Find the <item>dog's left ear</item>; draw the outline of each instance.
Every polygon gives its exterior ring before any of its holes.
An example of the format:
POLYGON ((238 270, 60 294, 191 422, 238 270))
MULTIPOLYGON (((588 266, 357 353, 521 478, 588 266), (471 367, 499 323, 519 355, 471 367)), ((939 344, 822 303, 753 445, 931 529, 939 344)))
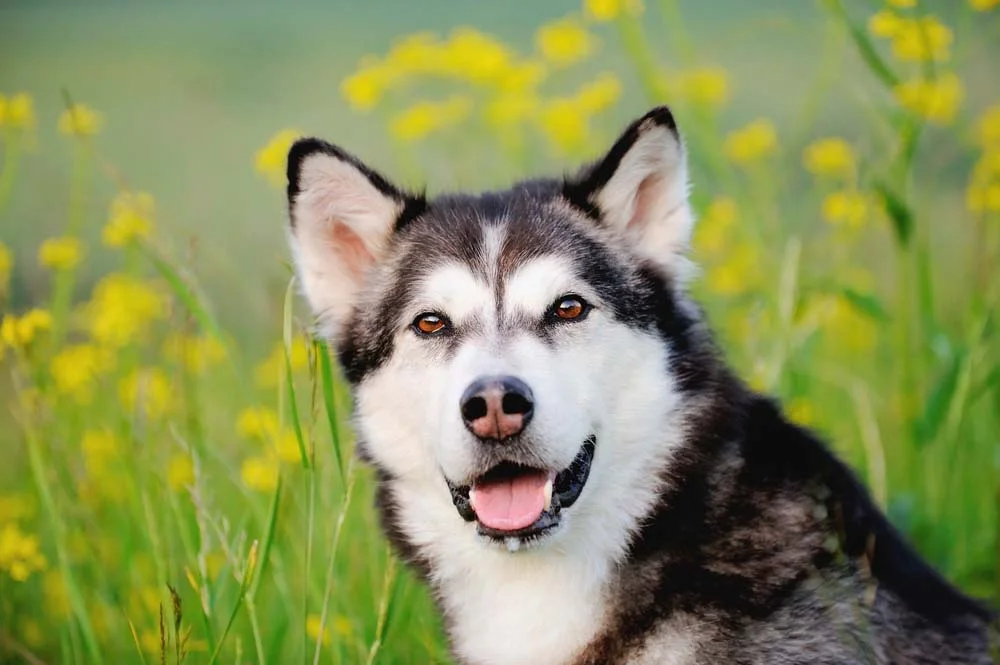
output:
POLYGON ((631 124, 602 159, 587 167, 576 177, 568 180, 564 187, 564 194, 569 201, 610 229, 623 234, 635 251, 669 273, 680 273, 686 263, 684 256, 689 245, 694 219, 689 205, 685 150, 673 117, 668 107, 657 107, 631 124))

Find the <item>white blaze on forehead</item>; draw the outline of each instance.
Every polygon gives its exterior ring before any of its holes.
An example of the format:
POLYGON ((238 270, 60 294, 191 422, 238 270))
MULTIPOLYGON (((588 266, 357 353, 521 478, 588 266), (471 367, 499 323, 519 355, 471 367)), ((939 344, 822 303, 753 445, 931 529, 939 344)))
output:
POLYGON ((562 257, 554 256, 546 256, 530 260, 516 269, 507 280, 504 292, 504 311, 538 314, 542 312, 559 296, 575 290, 578 281, 569 261, 562 257))
POLYGON ((447 264, 436 269, 424 278, 416 300, 419 306, 440 311, 454 321, 462 320, 475 315, 481 315, 494 309, 494 298, 491 286, 474 274, 468 266, 460 264, 447 264))

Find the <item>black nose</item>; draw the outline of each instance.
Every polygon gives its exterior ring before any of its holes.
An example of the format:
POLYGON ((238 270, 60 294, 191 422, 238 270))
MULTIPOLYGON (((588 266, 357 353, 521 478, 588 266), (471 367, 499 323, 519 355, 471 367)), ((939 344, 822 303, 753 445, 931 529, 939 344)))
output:
POLYGON ((518 434, 527 426, 533 416, 533 399, 532 392, 528 385, 519 379, 509 376, 479 378, 468 386, 461 398, 460 407, 465 426, 481 440, 502 441, 518 434))

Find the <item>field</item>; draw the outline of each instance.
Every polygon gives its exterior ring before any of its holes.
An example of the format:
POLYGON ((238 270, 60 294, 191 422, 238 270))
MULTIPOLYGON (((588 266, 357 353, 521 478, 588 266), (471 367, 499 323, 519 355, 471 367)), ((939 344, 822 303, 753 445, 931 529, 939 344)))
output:
POLYGON ((267 3, 24 2, 0 5, 0 455, 0 663, 447 663, 439 620, 425 591, 386 547, 371 506, 371 473, 353 459, 349 393, 294 291, 285 243, 284 156, 295 136, 318 135, 338 143, 405 184, 435 192, 504 185, 524 175, 565 172, 602 153, 625 124, 659 102, 672 106, 688 145, 698 226, 691 255, 700 268, 694 287, 730 360, 754 387, 780 397, 791 417, 818 430, 857 472, 891 519, 946 577, 973 595, 1000 603, 1000 274, 1000 82, 1000 4, 997 0, 765 1, 623 0, 493 3, 294 3, 289 10, 267 3))

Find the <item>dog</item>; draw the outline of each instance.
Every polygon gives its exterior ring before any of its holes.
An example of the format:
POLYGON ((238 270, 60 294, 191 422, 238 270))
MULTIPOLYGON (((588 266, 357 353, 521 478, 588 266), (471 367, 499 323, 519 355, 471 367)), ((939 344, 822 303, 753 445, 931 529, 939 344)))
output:
POLYGON ((753 392, 728 369, 686 287, 693 270, 687 252, 695 217, 688 199, 685 146, 670 110, 661 106, 632 122, 603 157, 569 177, 523 181, 504 191, 427 197, 406 192, 341 148, 311 137, 294 143, 288 157, 289 242, 300 287, 352 390, 358 454, 376 470, 376 504, 388 539, 434 592, 455 661, 472 665, 907 663, 989 664, 991 610, 957 591, 923 561, 884 517, 851 471, 812 433, 786 420, 775 401, 753 392))

